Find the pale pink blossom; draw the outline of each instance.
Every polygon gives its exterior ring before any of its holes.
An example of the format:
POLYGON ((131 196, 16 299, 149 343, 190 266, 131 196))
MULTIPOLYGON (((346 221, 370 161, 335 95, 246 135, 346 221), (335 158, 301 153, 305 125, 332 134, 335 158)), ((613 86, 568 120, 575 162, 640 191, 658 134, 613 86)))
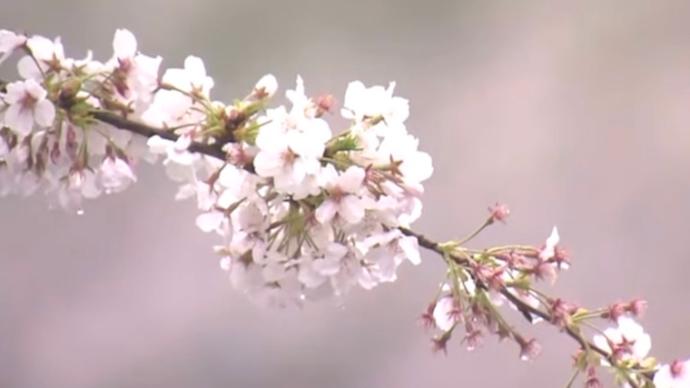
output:
POLYGON ((597 346, 612 354, 622 360, 628 360, 641 361, 646 357, 651 348, 651 338, 637 322, 631 318, 627 317, 620 317, 617 323, 617 327, 611 327, 604 330, 603 335, 595 335, 592 340, 597 346))
POLYGON ((222 212, 216 211, 205 212, 196 217, 196 224, 198 228, 207 233, 209 232, 216 231, 221 228, 222 224, 225 219, 225 216, 222 212))
POLYGON ((211 89, 214 85, 213 79, 207 75, 205 67, 201 58, 194 56, 188 56, 185 60, 183 69, 172 68, 166 70, 162 78, 162 84, 172 86, 186 93, 193 93, 208 98, 211 89))
POLYGON ((316 218, 319 222, 324 223, 330 222, 336 215, 340 216, 345 221, 353 224, 359 222, 364 216, 365 210, 364 203, 359 194, 363 187, 363 182, 366 174, 362 168, 355 166, 350 166, 343 174, 338 174, 330 164, 324 171, 324 175, 329 174, 328 181, 325 186, 328 195, 324 201, 316 210, 316 218))
POLYGON ((547 239, 545 244, 539 253, 539 257, 543 260, 549 260, 555 256, 555 250, 560 241, 560 237, 556 226, 554 226, 550 235, 547 239))
POLYGON ((458 306, 453 297, 449 295, 438 298, 432 314, 436 327, 445 332, 453 328, 458 321, 459 317, 459 311, 458 306))
POLYGON ((19 60, 17 65, 20 76, 25 79, 33 79, 38 80, 43 78, 43 74, 55 65, 62 66, 65 61, 64 49, 59 37, 53 41, 41 36, 32 36, 26 42, 26 46, 31 52, 33 57, 26 55, 19 60))
POLYGON ((21 46, 25 43, 27 39, 25 36, 17 34, 11 31, 0 29, 0 64, 2 64, 17 48, 21 46))
POLYGON ((47 98, 47 92, 33 79, 14 82, 7 85, 7 92, 4 97, 5 102, 8 106, 4 116, 4 124, 19 136, 24 137, 30 133, 35 124, 41 127, 48 127, 52 125, 55 117, 55 107, 47 98))
POLYGON ((113 44, 113 58, 106 64, 115 70, 120 75, 114 79, 117 96, 121 98, 125 104, 132 102, 137 111, 143 111, 149 104, 153 96, 153 92, 158 86, 158 71, 162 58, 160 57, 152 57, 139 53, 135 36, 129 31, 125 29, 118 29, 114 35, 113 44))
POLYGON ((106 193, 120 192, 136 181, 137 179, 129 163, 120 158, 108 156, 104 158, 99 170, 100 182, 106 193))
POLYGON ((318 188, 314 179, 309 180, 309 176, 318 174, 321 167, 319 159, 323 154, 326 142, 330 137, 330 129, 324 120, 304 117, 304 112, 297 111, 288 113, 285 107, 275 109, 268 109, 265 119, 266 123, 260 130, 256 140, 259 151, 254 160, 254 166, 258 175, 265 177, 272 177, 278 190, 288 193, 294 193, 299 190, 308 194, 318 194, 318 188), (305 183, 309 183, 307 191, 305 189, 305 183))
POLYGON ((374 119, 379 118, 385 121, 386 125, 390 126, 394 126, 403 122, 409 117, 409 104, 407 100, 402 98, 393 96, 393 92, 396 84, 392 81, 387 88, 380 86, 367 87, 360 81, 354 81, 349 83, 346 91, 344 105, 342 112, 343 117, 357 121, 362 121, 366 119, 374 119))

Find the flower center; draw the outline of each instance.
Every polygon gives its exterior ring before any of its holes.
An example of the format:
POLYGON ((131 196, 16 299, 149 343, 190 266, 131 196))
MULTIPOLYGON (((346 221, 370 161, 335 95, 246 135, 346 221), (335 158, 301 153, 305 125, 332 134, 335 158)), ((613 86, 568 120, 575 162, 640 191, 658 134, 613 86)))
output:
POLYGON ((21 109, 24 110, 33 110, 38 100, 33 96, 29 93, 27 91, 21 101, 21 109))

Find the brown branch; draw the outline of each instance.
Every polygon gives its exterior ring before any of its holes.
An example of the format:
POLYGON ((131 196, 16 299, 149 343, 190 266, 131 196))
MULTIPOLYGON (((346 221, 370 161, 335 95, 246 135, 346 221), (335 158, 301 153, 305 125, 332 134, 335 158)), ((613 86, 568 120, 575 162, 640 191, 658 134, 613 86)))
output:
MULTIPOLYGON (((108 111, 100 110, 92 110, 91 115, 97 120, 109 124, 117 128, 130 131, 148 138, 152 137, 156 135, 166 140, 175 141, 180 137, 172 131, 168 131, 153 127, 147 125, 136 121, 131 120, 117 114, 108 111)), ((203 154, 223 160, 225 160, 226 155, 222 148, 222 144, 205 144, 196 142, 192 142, 189 147, 189 151, 203 154)))

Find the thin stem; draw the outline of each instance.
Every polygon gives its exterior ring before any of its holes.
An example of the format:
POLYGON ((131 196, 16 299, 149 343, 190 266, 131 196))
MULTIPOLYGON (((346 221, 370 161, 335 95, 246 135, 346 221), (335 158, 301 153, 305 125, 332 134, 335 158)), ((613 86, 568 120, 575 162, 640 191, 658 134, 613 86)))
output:
POLYGON ((492 217, 490 217, 486 219, 484 223, 471 233, 467 236, 465 237, 456 244, 460 245, 463 245, 471 240, 484 230, 487 227, 493 224, 494 221, 492 217))
POLYGON ((576 367, 575 369, 574 367, 574 372, 568 381, 565 387, 566 388, 572 388, 573 385, 576 380, 576 379, 580 372, 580 370, 576 367))

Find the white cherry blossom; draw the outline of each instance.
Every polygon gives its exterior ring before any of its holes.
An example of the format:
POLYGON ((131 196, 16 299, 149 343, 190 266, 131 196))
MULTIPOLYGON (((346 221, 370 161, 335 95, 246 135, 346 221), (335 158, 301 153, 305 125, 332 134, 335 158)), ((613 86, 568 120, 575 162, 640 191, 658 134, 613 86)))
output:
POLYGON ((17 34, 11 31, 0 29, 0 64, 2 64, 17 48, 21 46, 26 42, 27 38, 23 35, 17 34))
POLYGON ((7 92, 4 96, 4 101, 8 106, 4 116, 4 124, 21 137, 27 136, 31 131, 35 124, 41 127, 47 127, 53 124, 55 116, 55 108, 52 102, 47 99, 47 91, 33 79, 28 79, 24 81, 13 82, 7 85, 7 92))
MULTIPOLYGON (((651 348, 651 338, 637 322, 631 318, 624 316, 619 318, 617 322, 617 327, 611 327, 604 330, 603 335, 595 335, 592 340, 597 346, 609 352, 613 351, 611 344, 624 347, 620 355, 622 359, 631 359, 637 361, 643 360, 647 355, 651 348)), ((602 362, 607 363, 604 359, 602 362)))
POLYGON ((365 171, 361 167, 355 166, 351 166, 341 174, 338 174, 332 165, 328 165, 323 172, 326 182, 324 185, 328 195, 324 202, 316 209, 315 215, 317 220, 322 223, 330 222, 336 215, 340 216, 345 221, 353 224, 361 221, 365 213, 365 204, 359 194, 362 189, 365 176, 365 171))
POLYGON ((456 324, 459 315, 457 313, 458 309, 456 303, 451 295, 447 295, 438 299, 434 307, 432 314, 436 327, 443 331, 448 331, 456 324))
POLYGON ((185 60, 183 69, 167 69, 162 78, 163 85, 169 85, 186 93, 196 93, 208 99, 211 88, 215 85, 213 79, 207 75, 203 61, 199 57, 193 56, 188 56, 185 60))
MULTIPOLYGON (((325 149, 325 143, 330 137, 330 130, 326 122, 320 119, 313 119, 305 117, 302 112, 291 111, 289 114, 285 108, 269 109, 265 119, 267 123, 260 130, 256 140, 259 151, 254 160, 254 166, 259 176, 273 177, 277 189, 287 193, 294 193, 299 185, 303 185, 308 176, 318 174, 321 167, 319 160, 325 149)), ((306 192, 313 193, 318 192, 313 180, 310 189, 306 192)))
POLYGON ((58 64, 63 64, 65 61, 64 49, 59 37, 52 41, 42 36, 31 36, 26 42, 26 46, 31 52, 33 57, 27 55, 21 58, 17 65, 20 76, 25 79, 31 79, 40 80, 49 68, 58 64))
POLYGON ((556 226, 554 226, 551 233, 547 239, 545 244, 541 251, 540 250, 539 257, 543 260, 547 260, 553 258, 555 255, 555 250, 560 241, 560 238, 558 230, 556 226))
POLYGON ((104 158, 99 170, 99 177, 102 186, 107 193, 114 193, 122 191, 137 180, 136 176, 127 162, 120 158, 112 156, 108 156, 104 158))
POLYGON ((127 29, 117 29, 113 41, 113 58, 106 64, 116 72, 115 81, 116 97, 120 98, 124 104, 132 104, 138 112, 143 111, 151 101, 153 92, 158 87, 158 72, 162 57, 152 57, 138 53, 136 37, 127 29))
POLYGON ((384 120, 388 125, 397 127, 405 121, 409 115, 409 104, 407 100, 402 98, 393 96, 393 92, 396 84, 392 81, 387 88, 380 86, 367 87, 360 81, 354 81, 349 83, 345 96, 344 105, 342 112, 343 117, 360 122, 368 118, 373 119, 379 118, 384 120))

